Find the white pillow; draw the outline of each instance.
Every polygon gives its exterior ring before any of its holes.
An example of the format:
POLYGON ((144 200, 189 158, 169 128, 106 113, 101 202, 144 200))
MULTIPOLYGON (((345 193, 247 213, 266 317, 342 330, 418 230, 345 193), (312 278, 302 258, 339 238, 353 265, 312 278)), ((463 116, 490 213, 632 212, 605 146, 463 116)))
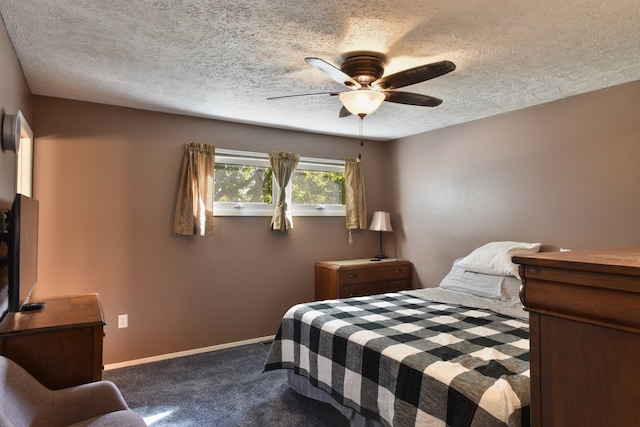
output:
POLYGON ((469 271, 459 267, 454 264, 449 273, 441 280, 439 287, 449 290, 505 301, 518 300, 521 281, 515 277, 502 275, 491 275, 469 271))
POLYGON ((469 271, 480 273, 498 275, 511 275, 520 279, 517 265, 512 262, 511 258, 515 255, 537 253, 540 249, 541 243, 528 243, 520 242, 504 241, 502 242, 492 242, 476 249, 465 257, 455 262, 454 265, 469 271))

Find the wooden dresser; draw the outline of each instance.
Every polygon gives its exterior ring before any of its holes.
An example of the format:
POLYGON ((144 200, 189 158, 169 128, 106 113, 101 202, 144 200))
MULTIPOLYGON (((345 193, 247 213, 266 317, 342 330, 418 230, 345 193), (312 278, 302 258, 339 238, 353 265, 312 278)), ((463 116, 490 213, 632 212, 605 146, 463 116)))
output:
POLYGON ((95 381, 102 380, 103 325, 105 325, 99 294, 38 299, 46 304, 42 310, 7 314, 0 324, 0 354, 14 361, 20 365, 45 386, 51 389, 58 389, 95 381))
POLYGON ((330 261, 316 262, 315 267, 315 300, 331 299, 370 295, 409 289, 411 288, 411 262, 395 259, 384 259, 380 261, 372 261, 368 259, 360 259, 358 260, 330 261))
POLYGON ((547 253, 513 257, 514 262, 520 264, 520 272, 523 282, 520 293, 522 302, 530 314, 531 378, 531 426, 631 426, 640 423, 640 285, 640 247, 628 248, 547 253))

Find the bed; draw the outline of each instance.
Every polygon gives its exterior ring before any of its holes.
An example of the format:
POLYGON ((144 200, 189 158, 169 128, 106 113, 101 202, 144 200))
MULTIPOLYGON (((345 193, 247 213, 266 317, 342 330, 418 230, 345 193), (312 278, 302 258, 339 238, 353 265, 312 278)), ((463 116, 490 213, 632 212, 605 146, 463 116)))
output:
POLYGON ((492 262, 491 268, 478 267, 467 261, 478 261, 473 252, 468 256, 457 260, 438 287, 361 297, 312 302, 293 306, 284 315, 265 363, 265 370, 286 369, 290 386, 303 395, 332 404, 348 418, 353 426, 528 426, 530 398, 528 317, 518 299, 519 280, 516 266, 511 263, 512 252, 499 245, 502 259, 507 260, 504 266, 492 262))

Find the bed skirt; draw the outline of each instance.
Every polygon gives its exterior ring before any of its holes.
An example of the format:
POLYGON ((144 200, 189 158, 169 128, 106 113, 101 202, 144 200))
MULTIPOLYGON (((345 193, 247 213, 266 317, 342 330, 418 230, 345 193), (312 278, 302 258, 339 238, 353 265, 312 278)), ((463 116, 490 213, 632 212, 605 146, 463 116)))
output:
POLYGON ((359 413, 353 409, 345 406, 336 401, 330 394, 319 388, 312 385, 307 378, 296 374, 291 370, 287 368, 287 380, 290 387, 298 393, 306 397, 319 401, 330 404, 349 420, 350 427, 383 427, 383 425, 378 421, 364 417, 359 413))

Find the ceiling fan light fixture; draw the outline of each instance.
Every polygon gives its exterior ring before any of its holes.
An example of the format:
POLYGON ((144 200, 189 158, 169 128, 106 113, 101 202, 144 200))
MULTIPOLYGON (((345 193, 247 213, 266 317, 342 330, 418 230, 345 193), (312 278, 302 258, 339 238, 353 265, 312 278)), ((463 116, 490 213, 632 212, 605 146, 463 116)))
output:
POLYGON ((367 89, 360 89, 362 90, 357 90, 340 93, 339 96, 340 100, 346 109, 353 114, 362 117, 371 114, 376 111, 386 98, 385 94, 381 92, 367 89))

